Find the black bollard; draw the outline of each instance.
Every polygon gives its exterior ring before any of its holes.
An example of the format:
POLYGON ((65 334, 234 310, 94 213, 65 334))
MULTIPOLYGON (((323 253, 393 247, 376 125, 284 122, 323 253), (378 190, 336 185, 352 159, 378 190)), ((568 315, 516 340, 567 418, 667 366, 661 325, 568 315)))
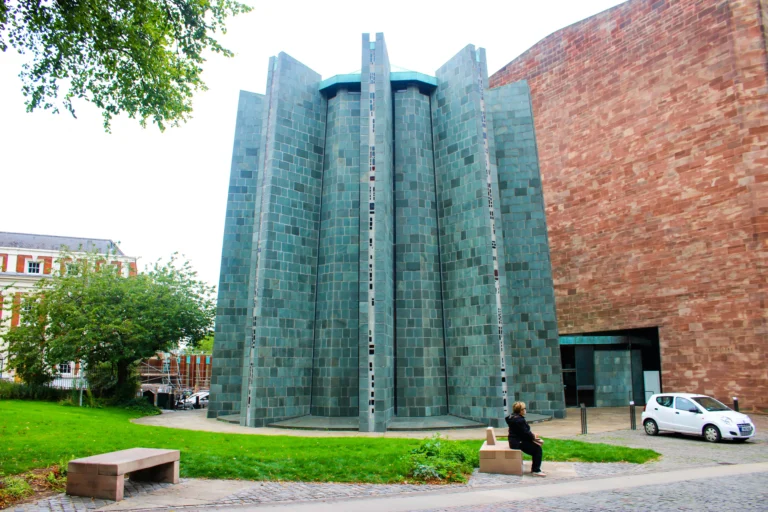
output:
POLYGON ((581 409, 581 421, 582 435, 586 435, 588 433, 587 430, 587 411, 586 407, 584 403, 580 403, 581 409))
POLYGON ((636 430, 636 418, 635 403, 634 401, 630 401, 629 405, 630 413, 630 426, 631 430, 636 430))
POLYGON ((739 412, 739 406, 738 397, 733 397, 733 407, 734 411, 739 412))

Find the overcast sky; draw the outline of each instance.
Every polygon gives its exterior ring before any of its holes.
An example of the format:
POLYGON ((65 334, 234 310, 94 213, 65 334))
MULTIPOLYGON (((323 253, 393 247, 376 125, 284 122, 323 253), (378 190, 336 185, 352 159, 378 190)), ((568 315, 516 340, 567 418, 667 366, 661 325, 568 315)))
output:
POLYGON ((262 5, 249 1, 255 11, 230 20, 222 44, 236 53, 234 59, 212 56, 205 66, 204 79, 210 90, 195 95, 193 119, 181 127, 160 132, 156 127, 140 128, 137 121, 123 118, 114 121, 112 134, 104 134, 100 113, 86 103, 76 104, 77 120, 66 113, 55 115, 45 111, 26 114, 17 76, 23 60, 10 50, 0 56, 0 231, 113 239, 127 255, 139 257, 139 267, 177 251, 188 257, 203 279, 217 286, 238 91, 265 92, 268 58, 284 51, 326 77, 361 69, 361 33, 384 32, 392 65, 430 74, 467 44, 486 48, 490 75, 552 32, 621 3, 615 0, 570 0, 447 2, 389 0, 385 2, 283 0, 262 5))

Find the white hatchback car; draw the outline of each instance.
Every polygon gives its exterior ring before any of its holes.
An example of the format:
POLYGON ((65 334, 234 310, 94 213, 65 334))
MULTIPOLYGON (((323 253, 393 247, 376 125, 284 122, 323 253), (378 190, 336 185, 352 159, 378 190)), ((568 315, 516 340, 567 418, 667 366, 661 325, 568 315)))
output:
POLYGON ((754 436, 756 431, 754 424, 749 417, 741 413, 734 411, 714 398, 697 394, 683 393, 663 393, 652 395, 646 405, 642 414, 642 419, 645 431, 649 435, 656 435, 661 431, 666 431, 700 435, 704 436, 707 441, 718 442, 722 439, 731 439, 735 441, 743 442, 754 436))

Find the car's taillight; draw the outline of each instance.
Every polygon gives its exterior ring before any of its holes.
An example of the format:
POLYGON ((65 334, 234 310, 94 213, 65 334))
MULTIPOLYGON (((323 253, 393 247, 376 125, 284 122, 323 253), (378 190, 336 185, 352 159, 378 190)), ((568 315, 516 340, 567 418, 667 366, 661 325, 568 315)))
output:
POLYGON ((647 404, 645 404, 643 410, 643 412, 646 412, 647 404))

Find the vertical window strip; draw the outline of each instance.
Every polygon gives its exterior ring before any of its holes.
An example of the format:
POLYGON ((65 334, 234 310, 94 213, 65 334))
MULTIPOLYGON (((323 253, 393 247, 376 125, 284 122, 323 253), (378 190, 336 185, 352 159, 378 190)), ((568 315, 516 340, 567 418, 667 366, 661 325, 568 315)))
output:
POLYGON ((478 55, 478 61, 475 67, 478 87, 480 95, 482 130, 485 158, 485 165, 491 234, 491 241, 494 276, 495 293, 497 312, 497 327, 500 357, 503 406, 505 416, 509 414, 508 407, 508 389, 504 343, 504 334, 499 275, 499 271, 495 217, 493 200, 492 177, 489 148, 485 101, 484 96, 484 84, 482 68, 480 64, 478 55))
POLYGON ((369 259, 368 263, 369 271, 368 306, 368 387, 369 391, 368 412, 368 431, 373 431, 375 427, 375 383, 374 379, 375 355, 375 263, 374 255, 376 246, 375 237, 376 228, 375 221, 376 179, 375 181, 376 161, 375 116, 376 102, 375 43, 371 42, 369 52, 369 75, 368 79, 369 111, 369 167, 368 171, 369 177, 369 209, 368 213, 369 221, 369 259))

